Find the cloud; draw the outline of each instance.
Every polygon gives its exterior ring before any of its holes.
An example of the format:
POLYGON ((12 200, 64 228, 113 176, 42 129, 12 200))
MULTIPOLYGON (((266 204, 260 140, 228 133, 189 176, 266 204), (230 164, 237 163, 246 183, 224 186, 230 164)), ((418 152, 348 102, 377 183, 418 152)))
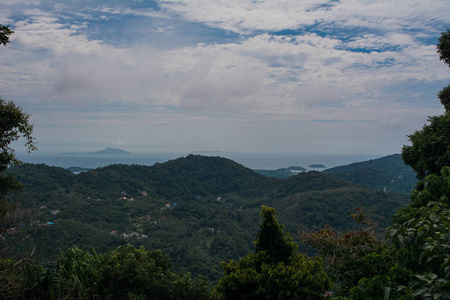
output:
POLYGON ((220 0, 214 1, 197 0, 193 1, 162 1, 161 7, 169 12, 179 14, 190 21, 207 23, 210 26, 241 33, 248 33, 255 30, 270 31, 275 31, 287 29, 294 29, 304 26, 313 25, 317 20, 315 16, 317 11, 324 9, 323 6, 329 4, 329 0, 313 0, 299 1, 293 0, 280 2, 278 1, 258 1, 220 0))
POLYGON ((78 30, 87 25, 67 24, 62 23, 54 14, 37 9, 28 9, 24 11, 24 15, 30 16, 26 19, 15 23, 15 31, 14 40, 29 51, 39 51, 43 50, 50 51, 57 55, 73 52, 71 53, 85 54, 98 53, 106 47, 102 45, 102 41, 94 40, 89 40, 83 35, 78 34, 78 30))
POLYGON ((352 38, 350 42, 346 43, 346 47, 353 49, 364 49, 364 51, 378 50, 391 49, 397 49, 407 47, 414 44, 415 42, 414 38, 411 35, 398 33, 388 33, 382 36, 373 34, 366 34, 360 37, 352 38))
POLYGON ((218 1, 198 0, 190 1, 176 0, 172 1, 166 0, 161 5, 166 11, 178 14, 191 21, 205 23, 211 26, 240 33, 247 34, 256 31, 269 31, 274 32, 289 29, 302 29, 308 26, 317 25, 324 27, 364 27, 376 30, 399 30, 403 28, 411 28, 430 31, 434 31, 433 25, 439 22, 448 22, 448 13, 443 7, 448 6, 445 0, 422 1, 418 0, 411 1, 407 0, 393 1, 385 0, 379 1, 343 0, 339 1, 325 0, 318 1, 314 0, 300 1, 293 0, 280 2, 275 0, 262 1, 216 0, 218 1))
POLYGON ((120 15, 131 15, 148 17, 153 18, 161 18, 165 19, 170 17, 161 12, 155 11, 155 9, 151 8, 143 8, 141 7, 137 9, 133 9, 128 7, 116 6, 104 5, 98 7, 92 10, 95 11, 100 12, 105 14, 120 15))
POLYGON ((197 148, 200 141, 214 149, 230 147, 235 144, 244 149, 264 147, 271 141, 295 150, 305 141, 325 148, 331 140, 351 142, 352 138, 373 143, 389 140, 390 145, 398 145, 407 134, 423 125, 427 116, 442 112, 434 94, 449 80, 448 68, 438 59, 434 45, 441 29, 448 25, 447 1, 253 1, 180 1, 161 1, 158 7, 140 7, 128 3, 112 6, 108 2, 94 1, 83 7, 77 2, 28 4, 17 13, 12 2, 0 13, 1 19, 12 20, 15 32, 10 45, 1 49, 0 86, 5 87, 0 96, 17 101, 31 112, 39 130, 46 127, 47 142, 54 136, 64 136, 74 140, 86 133, 90 141, 101 140, 103 144, 119 141, 131 145, 137 140, 176 146, 182 144, 197 148))
POLYGON ((366 0, 362 1, 356 0, 343 0, 331 8, 327 13, 325 22, 334 26, 343 28, 350 27, 362 27, 371 29, 378 32, 383 31, 392 31, 417 30, 425 32, 436 32, 435 25, 448 22, 448 16, 445 7, 448 7, 448 2, 444 0, 423 1, 417 0, 401 0, 397 1, 381 0, 382 1, 366 0))
MULTIPOLYGON (((16 42, 23 48, 38 50, 36 56, 43 52, 48 54, 36 65, 38 74, 31 75, 41 82, 41 87, 32 86, 31 94, 36 95, 36 89, 46 93, 50 88, 54 94, 43 101, 58 99, 71 105, 100 104, 121 102, 133 105, 173 105, 188 111, 220 111, 272 113, 299 111, 316 107, 343 106, 348 108, 353 101, 384 99, 383 86, 401 83, 409 78, 426 81, 444 78, 448 76, 436 57, 434 47, 421 44, 410 35, 393 33, 383 36, 368 34, 345 41, 331 36, 320 36, 315 33, 284 36, 264 33, 222 44, 199 44, 194 47, 183 47, 168 50, 162 49, 157 50, 146 45, 132 48, 117 48, 102 41, 89 39, 83 31, 88 24, 66 24, 52 14, 38 9, 26 10, 28 18, 16 24, 18 38, 16 42), (366 52, 353 51, 354 48, 365 48, 366 52)), ((37 61, 35 56, 14 64, 14 68, 23 69, 32 61, 37 61)))

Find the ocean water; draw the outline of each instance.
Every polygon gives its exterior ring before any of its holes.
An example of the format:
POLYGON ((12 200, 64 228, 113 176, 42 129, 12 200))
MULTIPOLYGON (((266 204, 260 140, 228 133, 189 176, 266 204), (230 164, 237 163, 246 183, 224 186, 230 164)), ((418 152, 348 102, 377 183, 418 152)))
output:
MULTIPOLYGON (((230 152, 208 152, 204 153, 194 153, 199 155, 225 157, 251 169, 266 169, 271 170, 293 166, 298 166, 306 168, 313 164, 321 164, 328 168, 379 158, 386 155, 366 154, 311 154, 293 153, 289 154, 271 153, 252 153, 230 152)), ((111 155, 89 154, 61 154, 41 153, 38 152, 34 153, 18 153, 18 158, 24 162, 39 164, 43 163, 50 166, 55 166, 65 168, 73 167, 92 168, 102 167, 113 164, 124 164, 131 165, 133 164, 149 166, 189 155, 189 153, 144 153, 111 155)))

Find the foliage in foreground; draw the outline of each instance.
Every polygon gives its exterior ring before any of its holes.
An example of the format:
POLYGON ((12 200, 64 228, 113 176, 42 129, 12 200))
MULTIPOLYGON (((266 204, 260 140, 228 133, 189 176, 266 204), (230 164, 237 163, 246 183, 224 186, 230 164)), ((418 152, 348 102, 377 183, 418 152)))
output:
POLYGON ((323 269, 323 265, 321 259, 310 259, 299 253, 298 248, 289 235, 282 232, 284 226, 280 225, 275 218, 275 209, 263 206, 260 214, 263 218, 260 231, 256 241, 255 253, 246 255, 237 262, 221 263, 224 270, 224 276, 219 281, 215 291, 226 299, 322 299, 324 292, 330 285, 330 281, 323 269))
POLYGON ((351 218, 359 223, 361 228, 344 233, 337 232, 328 226, 314 233, 303 233, 301 239, 307 244, 317 250, 319 255, 324 259, 327 266, 326 270, 334 284, 333 289, 335 294, 345 296, 349 294, 352 287, 356 286, 361 279, 366 277, 370 277, 382 272, 386 271, 387 264, 390 260, 388 253, 388 245, 380 233, 378 225, 368 218, 368 213, 362 208, 357 208, 351 218))
POLYGON ((412 193, 412 204, 398 211, 393 217, 393 226, 387 230, 387 239, 390 245, 389 251, 385 254, 386 268, 374 276, 361 279, 358 285, 351 290, 349 299, 377 299, 388 291, 393 299, 450 299, 450 173, 450 167, 443 167, 440 176, 432 174, 424 178, 423 185, 412 193))
POLYGON ((444 167, 440 176, 433 174, 425 177, 423 190, 414 190, 412 197, 413 204, 403 209, 400 209, 394 217, 394 225, 388 230, 388 237, 392 244, 392 250, 396 263, 393 268, 395 272, 393 277, 398 281, 398 290, 404 298, 415 297, 421 297, 425 299, 450 299, 450 175, 450 167, 444 167))
POLYGON ((302 236, 310 245, 316 248, 327 264, 327 272, 333 281, 335 294, 355 300, 400 299, 450 299, 450 167, 443 167, 440 176, 433 174, 426 176, 421 187, 412 192, 412 204, 399 210, 393 217, 393 225, 386 231, 386 239, 378 235, 371 223, 366 223, 364 216, 361 211, 352 217, 358 220, 362 220, 368 227, 343 234, 336 233, 328 227, 314 233, 302 236))
POLYGON ((73 247, 65 252, 61 252, 55 267, 46 269, 39 265, 30 264, 18 269, 11 280, 15 280, 18 284, 8 290, 1 290, 0 298, 5 299, 189 299, 209 299, 209 292, 205 282, 201 280, 193 280, 189 274, 176 274, 170 271, 171 265, 170 258, 159 251, 148 251, 143 248, 136 248, 131 245, 126 245, 104 254, 98 255, 92 250, 88 251, 73 247))

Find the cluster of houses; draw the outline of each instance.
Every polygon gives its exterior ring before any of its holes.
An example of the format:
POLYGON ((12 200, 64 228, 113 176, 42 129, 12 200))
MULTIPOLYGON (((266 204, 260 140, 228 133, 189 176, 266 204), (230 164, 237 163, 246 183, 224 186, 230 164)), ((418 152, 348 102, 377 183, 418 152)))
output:
MULTIPOLYGON (((39 220, 35 222, 40 226, 49 227, 55 224, 54 223, 49 221, 41 223, 41 221, 39 220)), ((57 209, 53 209, 55 210, 51 210, 50 213, 52 215, 57 215, 62 212, 61 211, 57 209)), ((41 210, 49 208, 45 205, 43 205, 39 207, 41 210)))
POLYGON ((140 235, 140 234, 136 232, 128 233, 120 233, 116 230, 111 231, 112 236, 113 235, 117 235, 121 237, 126 239, 133 238, 141 239, 148 238, 148 236, 146 235, 140 235))

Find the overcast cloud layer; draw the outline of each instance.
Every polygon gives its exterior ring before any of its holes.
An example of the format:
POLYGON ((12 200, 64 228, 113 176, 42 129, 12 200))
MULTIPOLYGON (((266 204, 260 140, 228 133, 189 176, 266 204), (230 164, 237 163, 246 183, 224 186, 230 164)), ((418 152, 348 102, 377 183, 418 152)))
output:
POLYGON ((444 111, 435 94, 450 81, 450 69, 439 61, 435 45, 441 33, 450 27, 450 1, 378 0, 253 1, 231 0, 101 1, 31 1, 3 0, 0 6, 0 24, 9 26, 15 31, 8 46, 0 48, 0 98, 13 100, 31 114, 40 151, 90 151, 118 145, 127 151, 143 152, 211 150, 257 152, 336 153, 365 153, 382 154, 399 153, 403 144, 408 143, 407 135, 421 128, 429 115, 437 115, 444 111))

